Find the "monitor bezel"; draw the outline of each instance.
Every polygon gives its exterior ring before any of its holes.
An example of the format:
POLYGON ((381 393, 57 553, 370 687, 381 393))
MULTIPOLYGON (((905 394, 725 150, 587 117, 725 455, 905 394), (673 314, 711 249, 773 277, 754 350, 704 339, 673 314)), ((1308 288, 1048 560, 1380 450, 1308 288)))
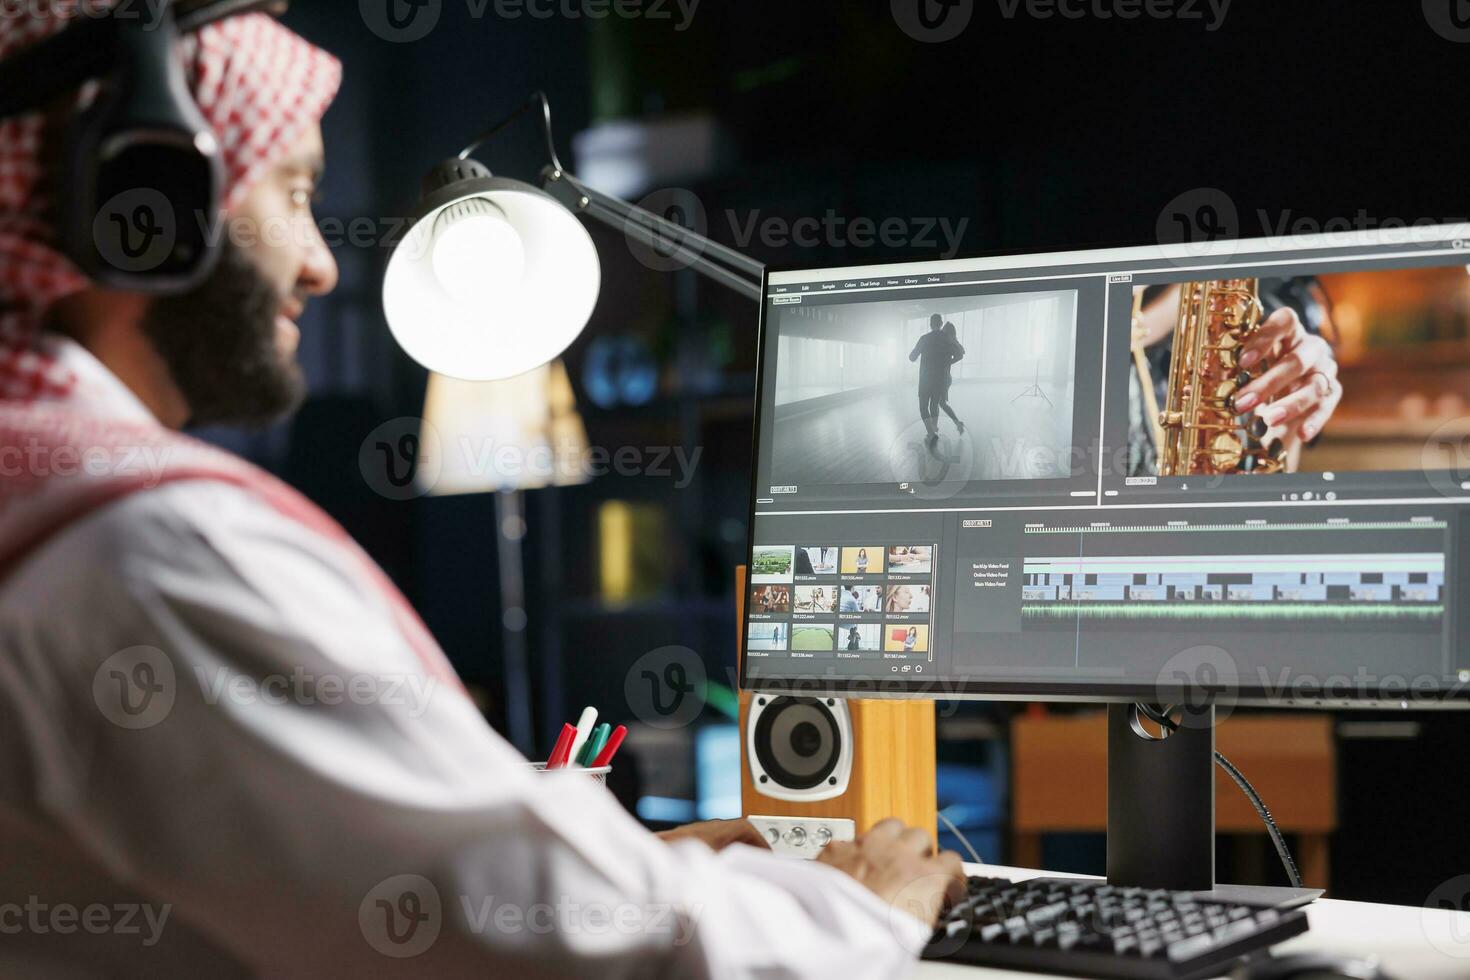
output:
MULTIPOLYGON (((737 649, 738 683, 741 691, 816 697, 1077 703, 1199 703, 1200 693, 1136 683, 1108 684, 1096 682, 1061 683, 1038 681, 1013 682, 948 678, 925 679, 860 675, 845 677, 792 676, 751 679, 746 651, 751 612, 747 595, 742 595, 737 649)), ((899 258, 863 265, 800 264, 768 266, 763 270, 756 342, 756 378, 752 433, 752 458, 749 488, 746 555, 754 554, 759 470, 759 444, 766 382, 766 347, 772 275, 846 270, 943 262, 967 262, 987 259, 1146 248, 1159 248, 1159 258, 1169 259, 1169 250, 1199 247, 1188 243, 1174 246, 1136 241, 1063 247, 1043 251, 1027 248, 975 252, 945 258, 923 257, 899 258)), ((1218 705, 1325 710, 1470 710, 1470 681, 1451 685, 1442 677, 1434 689, 1416 688, 1412 680, 1401 689, 1366 688, 1360 696, 1344 696, 1322 686, 1315 688, 1298 685, 1289 693, 1249 684, 1209 690, 1205 700, 1218 705)), ((1242 247, 1268 245, 1271 250, 1291 251, 1291 242, 1376 233, 1362 232, 1226 238, 1210 243, 1211 247, 1237 246, 1221 257, 1227 261, 1242 247)), ((1402 235, 1424 234, 1424 242, 1470 240, 1470 223, 1411 226, 1393 231, 1402 235), (1441 236, 1432 232, 1454 229, 1441 236)), ((1191 260, 1204 260, 1209 255, 1190 255, 1191 260)))

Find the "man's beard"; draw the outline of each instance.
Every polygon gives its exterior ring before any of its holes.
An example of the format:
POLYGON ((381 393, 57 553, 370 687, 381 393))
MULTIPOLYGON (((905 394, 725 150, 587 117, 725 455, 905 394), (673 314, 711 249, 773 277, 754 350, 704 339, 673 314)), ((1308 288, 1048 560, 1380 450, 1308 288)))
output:
POLYGON ((242 250, 226 240, 216 269, 200 286, 182 295, 159 298, 152 303, 143 320, 143 330, 166 365, 191 410, 190 426, 221 424, 262 429, 295 411, 306 397, 306 383, 299 366, 277 348, 275 320, 281 309, 281 296, 242 250))

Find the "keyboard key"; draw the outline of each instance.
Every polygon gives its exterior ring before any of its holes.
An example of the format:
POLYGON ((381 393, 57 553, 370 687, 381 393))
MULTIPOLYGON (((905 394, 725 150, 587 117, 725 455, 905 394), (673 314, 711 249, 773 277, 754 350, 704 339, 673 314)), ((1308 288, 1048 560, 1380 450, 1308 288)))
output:
POLYGON ((1057 920, 1068 910, 1068 906, 1061 901, 1053 904, 1034 909, 1028 912, 1025 918, 1032 928, 1041 928, 1057 920))
POLYGON ((1281 912, 1218 902, 1200 902, 1190 894, 1115 887, 1094 881, 1013 883, 994 879, 970 879, 965 900, 949 910, 925 953, 926 957, 1061 975, 1083 975, 1129 980, 1145 977, 1160 980, 1211 973, 1223 960, 1264 950, 1307 929, 1305 912, 1281 912))
POLYGON ((1256 926, 1250 921, 1234 921, 1213 930, 1212 935, 1218 944, 1224 945, 1252 935, 1256 932, 1256 926))
POLYGON ((1213 937, 1203 933, 1167 946, 1167 956, 1172 961, 1179 962, 1195 958, 1212 949, 1215 944, 1213 937))

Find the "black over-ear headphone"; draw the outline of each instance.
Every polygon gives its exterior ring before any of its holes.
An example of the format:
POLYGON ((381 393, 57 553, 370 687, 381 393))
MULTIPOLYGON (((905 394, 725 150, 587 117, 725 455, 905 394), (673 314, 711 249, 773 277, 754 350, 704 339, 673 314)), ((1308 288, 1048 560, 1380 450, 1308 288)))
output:
POLYGON ((122 0, 103 15, 84 16, 57 34, 0 62, 0 120, 44 108, 46 104, 94 79, 102 83, 96 101, 69 123, 57 187, 57 238, 63 253, 96 283, 115 288, 158 293, 179 293, 193 288, 209 275, 218 259, 223 177, 219 143, 191 95, 178 49, 181 36, 224 18, 263 9, 279 12, 286 4, 275 0, 168 0, 152 15, 136 0, 122 0))

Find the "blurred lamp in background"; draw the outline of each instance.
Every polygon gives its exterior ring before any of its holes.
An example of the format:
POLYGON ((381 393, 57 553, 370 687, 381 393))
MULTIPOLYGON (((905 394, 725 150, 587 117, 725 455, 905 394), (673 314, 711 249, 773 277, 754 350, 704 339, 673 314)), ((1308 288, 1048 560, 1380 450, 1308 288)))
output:
POLYGON ((559 356, 583 332, 597 302, 602 280, 596 246, 575 215, 588 215, 681 267, 691 268, 759 302, 764 268, 760 263, 653 213, 587 187, 560 165, 552 136, 549 101, 539 91, 522 107, 484 133, 453 158, 437 166, 423 181, 420 202, 410 227, 390 257, 383 288, 384 309, 391 331, 406 353, 434 373, 471 381, 499 380, 522 374, 559 356), (469 155, 524 114, 540 107, 549 162, 541 174, 541 188, 495 175, 469 155))
MULTIPOLYGON (((431 374, 422 418, 438 435, 439 466, 421 459, 416 472, 438 474, 425 492, 437 496, 493 492, 497 533, 502 645, 505 680, 504 696, 509 740, 525 754, 534 750, 534 733, 523 549, 526 528, 521 491, 577 485, 588 481, 588 441, 564 364, 558 360, 504 381, 472 382, 431 374)), ((419 439, 421 447, 434 440, 419 439)))
POLYGON ((436 473, 433 485, 422 488, 433 496, 501 491, 511 492, 557 486, 571 486, 588 482, 588 440, 565 365, 559 359, 503 381, 473 382, 431 373, 422 417, 438 434, 441 458, 438 467, 419 466, 418 473, 436 473))

